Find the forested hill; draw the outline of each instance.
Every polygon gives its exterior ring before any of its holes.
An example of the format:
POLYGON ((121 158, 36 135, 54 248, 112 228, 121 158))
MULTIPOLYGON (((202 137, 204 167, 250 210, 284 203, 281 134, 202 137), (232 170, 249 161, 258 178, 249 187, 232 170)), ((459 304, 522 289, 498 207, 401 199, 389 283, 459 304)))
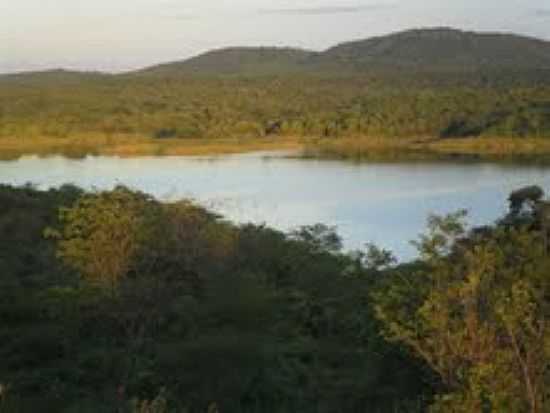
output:
MULTIPOLYGON (((190 59, 166 63, 130 72, 124 75, 155 75, 163 77, 184 76, 255 76, 296 74, 307 75, 319 74, 326 75, 356 75, 396 73, 400 76, 414 74, 468 75, 476 72, 491 75, 506 73, 529 74, 531 78, 539 79, 550 76, 550 41, 512 34, 496 33, 477 33, 448 28, 427 28, 410 30, 372 38, 340 44, 321 52, 311 51, 296 48, 258 47, 234 47, 209 51, 190 59)), ((53 70, 48 72, 28 73, 15 76, 18 80, 29 78, 34 80, 44 78, 49 81, 78 77, 79 73, 60 70, 53 70)), ((88 78, 99 73, 80 73, 88 78)), ((15 79, 12 74, 9 80, 15 79)), ((0 80, 5 79, 1 74, 0 80)))
POLYGON ((53 70, 4 74, 0 74, 0 84, 4 86, 4 89, 10 86, 47 86, 54 87, 58 85, 68 85, 79 86, 91 82, 103 81, 110 78, 116 78, 116 75, 99 72, 89 72, 58 69, 51 69, 53 70))
POLYGON ((469 32, 447 28, 410 30, 374 38, 341 44, 322 52, 309 52, 304 50, 284 48, 231 48, 212 51, 188 60, 166 64, 145 69, 141 73, 156 74, 192 74, 215 75, 237 74, 246 75, 296 73, 294 72, 334 74, 349 73, 355 74, 407 70, 413 70, 426 72, 467 73, 474 71, 525 71, 550 70, 550 42, 532 38, 510 34, 469 32))
POLYGON ((302 72, 311 69, 310 62, 314 52, 294 48, 250 47, 237 47, 210 51, 185 61, 164 64, 145 69, 138 73, 167 75, 180 74, 207 75, 225 75, 244 74, 248 75, 283 74, 302 72))
POLYGON ((342 44, 328 50, 319 56, 319 61, 334 62, 351 65, 357 69, 367 70, 371 68, 403 68, 433 71, 469 71, 479 69, 550 69, 550 42, 511 34, 465 32, 448 28, 435 28, 433 29, 411 30, 386 36, 342 44))
POLYGON ((550 42, 505 34, 479 34, 447 29, 430 29, 409 31, 363 41, 340 45, 321 53, 287 48, 236 48, 213 51, 189 60, 117 75, 92 72, 51 71, 0 76, 0 138, 72 137, 88 134, 111 136, 124 135, 159 138, 195 138, 260 137, 270 135, 297 137, 303 136, 452 137, 478 136, 503 137, 550 137, 550 42))

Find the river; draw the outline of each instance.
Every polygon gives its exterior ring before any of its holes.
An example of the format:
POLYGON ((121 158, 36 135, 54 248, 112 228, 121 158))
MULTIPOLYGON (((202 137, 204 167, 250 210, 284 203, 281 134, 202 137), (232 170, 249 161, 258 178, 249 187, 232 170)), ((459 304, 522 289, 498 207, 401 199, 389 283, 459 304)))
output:
POLYGON ((410 242, 424 231, 427 218, 430 213, 446 214, 464 208, 469 210, 469 222, 473 225, 492 222, 506 212, 506 199, 509 192, 521 186, 537 184, 550 192, 550 167, 488 163, 421 162, 381 163, 353 163, 341 161, 298 159, 279 153, 254 153, 208 157, 142 157, 138 158, 94 157, 71 159, 56 156, 43 158, 28 156, 9 161, 0 161, 0 182, 15 185, 31 183, 42 189, 73 183, 87 189, 106 189, 121 184, 147 192, 162 200, 190 198, 217 211, 232 221, 262 223, 287 231, 296 227, 320 222, 337 228, 347 250, 361 248, 367 241, 391 250, 402 260, 415 257, 415 251, 410 242))

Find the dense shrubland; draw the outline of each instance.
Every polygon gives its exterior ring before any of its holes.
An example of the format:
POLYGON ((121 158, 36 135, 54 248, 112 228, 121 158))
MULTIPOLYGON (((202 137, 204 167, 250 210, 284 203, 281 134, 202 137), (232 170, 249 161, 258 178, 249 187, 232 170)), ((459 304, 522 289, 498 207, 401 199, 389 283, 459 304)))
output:
POLYGON ((0 189, 0 412, 104 412, 117 411, 142 412, 364 412, 462 411, 467 412, 547 412, 548 408, 550 334, 547 328, 550 260, 548 207, 539 188, 527 188, 512 195, 510 213, 494 225, 467 231, 462 223, 463 213, 430 219, 428 233, 418 241, 420 256, 417 262, 396 264, 390 253, 369 245, 364 252, 344 253, 335 231, 320 224, 285 234, 259 225, 236 226, 188 201, 162 204, 142 193, 120 187, 108 192, 86 193, 69 185, 42 193, 30 187, 14 188, 5 186, 0 189))
POLYGON ((0 136, 22 139, 51 137, 73 139, 87 135, 114 137, 127 136, 154 138, 159 140, 180 139, 256 138, 265 136, 364 137, 424 137, 441 138, 475 136, 510 137, 550 137, 550 90, 544 84, 507 82, 503 85, 493 85, 466 78, 463 84, 449 81, 438 84, 436 75, 427 82, 420 78, 401 76, 393 80, 370 76, 330 76, 312 75, 216 78, 88 75, 77 81, 71 77, 37 77, 36 81, 30 76, 0 81, 0 136))
POLYGON ((524 152, 550 152, 541 139, 550 137, 550 42, 509 34, 477 33, 445 28, 411 30, 342 44, 321 52, 287 48, 242 47, 214 50, 193 58, 116 75, 62 71, 0 75, 0 154, 6 158, 31 153, 154 155, 229 151, 225 148, 184 149, 192 144, 229 140, 232 147, 259 142, 279 142, 285 138, 302 144, 304 137, 317 148, 309 153, 364 158, 364 154, 388 149, 405 153, 409 148, 394 143, 403 141, 444 142, 451 138, 471 137, 468 148, 450 149, 446 153, 484 153, 484 147, 474 144, 481 136, 501 148, 496 152, 514 155, 517 148, 505 139, 532 138, 524 152), (360 156, 354 155, 347 147, 360 147, 360 156), (375 145, 370 144, 373 139, 381 140, 375 145))
POLYGON ((339 238, 323 225, 302 229, 290 235, 251 225, 237 227, 187 201, 163 205, 143 194, 119 188, 111 192, 85 194, 70 186, 42 193, 29 188, 1 188, 1 244, 2 298, 0 310, 0 382, 9 389, 0 411, 115 411, 128 409, 133 400, 154 400, 161 393, 172 411, 205 411, 215 403, 221 411, 388 411, 422 405, 422 395, 428 397, 432 376, 422 362, 409 357, 401 347, 388 344, 377 332, 378 325, 368 298, 376 278, 365 270, 358 259, 340 254, 339 238))

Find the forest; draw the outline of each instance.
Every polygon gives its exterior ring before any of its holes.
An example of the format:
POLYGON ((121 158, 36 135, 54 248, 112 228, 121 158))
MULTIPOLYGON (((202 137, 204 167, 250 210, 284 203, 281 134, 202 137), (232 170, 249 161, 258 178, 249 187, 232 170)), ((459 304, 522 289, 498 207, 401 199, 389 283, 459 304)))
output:
MULTIPOLYGON (((496 221, 470 228, 466 211, 428 217, 424 235, 413 241, 418 257, 407 263, 366 240, 362 250, 347 251, 336 229, 321 223, 283 232, 265 225, 236 224, 190 200, 161 202, 150 195, 122 186, 106 191, 86 191, 71 184, 43 191, 30 185, 17 187, 0 184, 0 413, 338 413, 550 413, 550 202, 539 186, 519 188, 509 195, 507 212, 496 221)), ((0 158, 29 154, 188 155, 179 145, 190 145, 195 154, 235 150, 235 142, 246 142, 250 149, 304 149, 303 155, 371 159, 379 151, 420 156, 428 149, 439 159, 443 153, 550 155, 550 42, 505 34, 482 34, 439 28, 411 31, 339 45, 320 53, 290 48, 235 48, 210 52, 192 59, 119 74, 57 70, 0 76, 0 158)))
POLYGON ((483 153, 483 148, 475 142, 482 138, 511 156, 518 151, 511 139, 530 147, 529 151, 550 153, 544 138, 550 137, 550 41, 506 33, 478 33, 442 27, 411 30, 339 44, 320 52, 288 47, 235 47, 212 50, 188 59, 165 63, 124 73, 78 72, 63 70, 0 75, 0 155, 8 157, 30 153, 67 153, 72 144, 76 154, 159 155, 179 155, 187 153, 184 146, 202 142, 209 145, 220 140, 257 142, 291 140, 323 140, 322 145, 309 153, 331 153, 348 157, 348 147, 390 147, 405 153, 401 141, 443 142, 468 139, 470 152, 483 153))
POLYGON ((524 187, 510 194, 508 212, 496 222, 472 229, 465 225, 466 211, 428 218, 426 233, 415 242, 419 257, 413 262, 397 262, 391 253, 367 243, 362 251, 345 251, 336 230, 321 224, 302 227, 285 234, 265 226, 233 224, 188 200, 162 204, 148 195, 121 186, 109 191, 86 192, 70 185, 42 192, 30 186, 0 188, 0 413, 52 412, 208 413, 219 412, 480 412, 550 413, 550 328, 550 280, 550 206, 539 187, 524 187))
POLYGON ((0 138, 28 139, 49 137, 70 140, 85 135, 97 135, 116 138, 122 136, 162 139, 198 139, 284 137, 324 137, 334 139, 341 137, 429 138, 494 137, 550 137, 550 90, 547 82, 522 82, 513 76, 500 81, 498 77, 469 76, 425 77, 418 75, 390 77, 360 75, 339 77, 326 75, 193 77, 185 76, 71 74, 53 71, 49 73, 0 78, 0 138))

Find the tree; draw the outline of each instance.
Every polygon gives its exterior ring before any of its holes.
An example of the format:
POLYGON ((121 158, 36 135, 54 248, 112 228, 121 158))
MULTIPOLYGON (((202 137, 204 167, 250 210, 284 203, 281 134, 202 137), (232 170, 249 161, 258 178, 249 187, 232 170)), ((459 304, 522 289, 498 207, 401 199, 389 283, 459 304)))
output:
POLYGON ((508 199, 509 201, 510 214, 513 216, 517 216, 522 210, 527 203, 532 209, 540 202, 544 196, 544 191, 538 186, 529 186, 517 190, 511 193, 508 199))
POLYGON ((444 384, 447 394, 439 398, 433 407, 433 411, 474 412, 542 412, 545 396, 546 372, 550 364, 549 348, 550 332, 546 321, 550 308, 546 298, 550 292, 550 281, 547 276, 550 260, 541 240, 541 232, 501 225, 477 237, 467 235, 459 215, 443 218, 432 218, 430 234, 417 243, 427 266, 412 277, 395 276, 389 285, 375 294, 377 316, 383 323, 386 337, 390 340, 404 343, 429 364, 444 384))
POLYGON ((114 293, 120 280, 127 275, 132 268, 136 255, 147 239, 147 234, 152 228, 150 221, 155 211, 154 204, 149 197, 141 193, 131 191, 123 187, 118 187, 112 191, 88 194, 82 197, 71 207, 60 209, 60 220, 62 227, 61 231, 49 230, 47 234, 58 239, 58 256, 67 264, 77 270, 87 279, 92 282, 108 288, 114 293))
POLYGON ((309 246, 311 251, 319 253, 324 252, 337 253, 341 251, 342 247, 342 241, 340 237, 337 233, 335 227, 327 226, 323 224, 313 224, 315 225, 303 226, 289 233, 291 238, 304 243, 309 246))

